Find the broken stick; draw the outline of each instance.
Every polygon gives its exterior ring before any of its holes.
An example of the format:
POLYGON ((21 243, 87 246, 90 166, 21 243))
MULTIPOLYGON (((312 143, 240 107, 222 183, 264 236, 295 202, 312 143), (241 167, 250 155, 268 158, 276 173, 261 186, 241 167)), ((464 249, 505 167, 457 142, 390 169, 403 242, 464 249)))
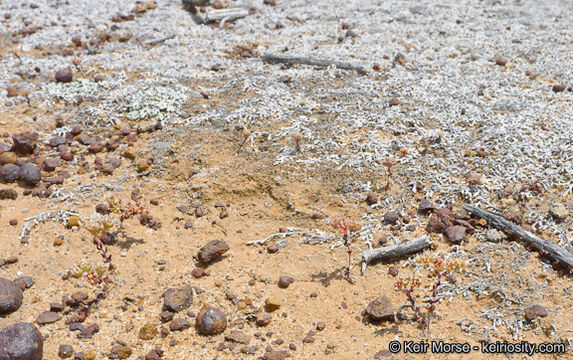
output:
POLYGON ((278 55, 268 54, 260 57, 262 61, 271 64, 278 64, 278 63, 291 65, 298 64, 308 65, 318 67, 325 67, 334 66, 340 69, 349 70, 354 70, 362 75, 367 74, 365 70, 362 66, 354 64, 322 59, 316 59, 301 57, 295 57, 283 55, 278 55))
POLYGON ((385 260, 404 256, 423 250, 428 247, 431 243, 427 236, 423 236, 418 238, 398 244, 386 247, 370 249, 363 251, 361 269, 361 274, 363 274, 367 265, 373 262, 385 260))
POLYGON ((490 224, 499 229, 503 230, 520 238, 529 244, 533 244, 539 248, 547 252, 550 257, 557 260, 564 265, 573 268, 573 254, 561 247, 549 241, 540 238, 534 235, 515 224, 498 215, 492 213, 470 205, 463 205, 462 208, 475 216, 486 219, 490 224))
POLYGON ((245 9, 239 8, 230 8, 228 9, 211 10, 204 16, 204 23, 209 23, 221 20, 222 23, 232 21, 245 17, 249 15, 249 11, 245 9))

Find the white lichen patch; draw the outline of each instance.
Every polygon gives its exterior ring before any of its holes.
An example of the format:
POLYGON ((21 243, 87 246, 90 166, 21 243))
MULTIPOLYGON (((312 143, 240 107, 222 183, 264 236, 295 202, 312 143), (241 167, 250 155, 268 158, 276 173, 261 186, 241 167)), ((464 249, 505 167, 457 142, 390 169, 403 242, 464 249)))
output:
POLYGON ((128 96, 125 103, 124 108, 127 113, 127 117, 132 120, 143 120, 141 119, 157 120, 163 123, 171 115, 180 114, 181 107, 189 97, 188 90, 180 86, 174 85, 168 85, 164 86, 158 85, 150 85, 137 90, 134 94, 128 96))
POLYGON ((102 83, 97 83, 84 78, 80 78, 70 83, 47 82, 43 87, 43 90, 47 96, 49 101, 52 99, 56 99, 63 100, 68 102, 75 101, 81 96, 87 100, 95 100, 102 97, 106 86, 102 83))

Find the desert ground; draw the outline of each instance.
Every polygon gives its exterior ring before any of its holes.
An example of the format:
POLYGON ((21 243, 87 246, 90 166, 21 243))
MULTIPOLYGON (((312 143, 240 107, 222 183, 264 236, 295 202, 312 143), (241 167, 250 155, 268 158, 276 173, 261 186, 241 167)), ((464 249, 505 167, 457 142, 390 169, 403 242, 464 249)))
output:
POLYGON ((220 0, 194 7, 191 0, 118 1, 0 0, 0 330, 0 359, 420 359, 552 359, 573 358, 573 279, 568 261, 573 255, 573 2, 553 0, 308 1, 258 0, 220 0), (549 344, 549 353, 482 353, 482 345, 495 344, 549 344), (406 344, 470 344, 467 354, 406 351, 406 344), (468 205, 481 209, 551 246, 540 248, 522 236, 468 211, 468 205), (366 264, 362 254, 412 245, 421 240, 423 248, 366 264), (16 323, 32 324, 15 333, 16 323))

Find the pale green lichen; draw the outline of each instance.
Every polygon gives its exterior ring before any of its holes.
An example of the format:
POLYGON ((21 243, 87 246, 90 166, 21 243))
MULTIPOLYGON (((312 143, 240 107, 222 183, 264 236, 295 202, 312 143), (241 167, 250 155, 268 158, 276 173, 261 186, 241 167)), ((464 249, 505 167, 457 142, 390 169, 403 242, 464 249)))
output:
POLYGON ((89 80, 80 78, 70 83, 63 83, 51 82, 46 84, 43 89, 49 97, 64 100, 69 102, 77 100, 79 96, 86 98, 97 98, 102 94, 105 89, 103 83, 96 83, 89 80))
POLYGON ((128 112, 127 117, 132 120, 146 119, 163 121, 170 115, 174 114, 179 115, 182 106, 189 97, 187 89, 175 85, 167 86, 149 86, 138 90, 133 94, 128 97, 124 109, 128 112))

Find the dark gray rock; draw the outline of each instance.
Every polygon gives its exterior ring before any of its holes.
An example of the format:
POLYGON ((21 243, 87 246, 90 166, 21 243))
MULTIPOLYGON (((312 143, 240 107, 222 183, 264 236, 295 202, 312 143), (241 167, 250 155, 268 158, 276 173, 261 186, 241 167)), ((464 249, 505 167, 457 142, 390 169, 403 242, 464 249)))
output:
POLYGON ((199 313, 196 318, 196 323, 197 329, 200 334, 207 335, 216 335, 224 332, 227 326, 227 320, 225 314, 221 310, 211 307, 205 306, 199 313))
POLYGON ((43 356, 43 340, 42 335, 38 329, 33 324, 27 323, 17 323, 7 327, 0 332, 0 360, 42 360, 43 356))
POLYGON ((466 228, 462 226, 458 225, 454 225, 456 226, 451 226, 446 229, 446 235, 449 241, 453 244, 460 244, 465 238, 466 228))
POLYGON ((0 169, 0 177, 3 181, 8 183, 12 183, 18 180, 20 172, 20 167, 14 164, 5 164, 7 165, 3 165, 0 169))
POLYGON ((64 344, 61 344, 59 347, 58 352, 58 356, 62 358, 68 358, 72 356, 74 351, 72 346, 64 344))
POLYGON ((20 286, 16 283, 8 279, 0 278, 0 314, 8 314, 13 312, 19 309, 22 303, 23 296, 20 286))
POLYGON ((389 298, 383 296, 377 298, 370 302, 366 309, 366 313, 372 320, 379 321, 394 321, 395 317, 392 304, 389 298))
POLYGON ((189 286, 178 289, 168 289, 164 294, 164 307, 168 310, 174 312, 178 312, 188 308, 192 305, 193 299, 192 288, 189 286))
POLYGON ((58 313, 50 311, 47 311, 43 312, 37 317, 36 322, 40 325, 50 324, 59 320, 62 318, 58 313))
POLYGON ((39 167, 34 164, 26 163, 21 166, 19 175, 19 179, 28 185, 34 186, 38 184, 41 180, 41 171, 39 167))

